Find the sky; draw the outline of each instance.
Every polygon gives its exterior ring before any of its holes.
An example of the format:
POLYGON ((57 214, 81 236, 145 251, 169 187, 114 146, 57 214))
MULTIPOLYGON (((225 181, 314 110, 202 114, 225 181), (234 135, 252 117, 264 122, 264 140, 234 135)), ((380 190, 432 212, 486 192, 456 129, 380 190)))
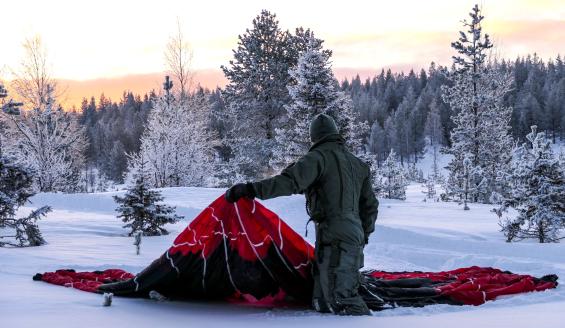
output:
MULTIPOLYGON (((51 73, 67 87, 67 102, 75 104, 84 96, 98 95, 102 92, 115 99, 125 90, 142 92, 159 87, 165 68, 163 52, 168 39, 175 31, 177 18, 181 21, 183 31, 194 52, 192 65, 196 81, 207 87, 222 86, 225 82, 219 67, 228 63, 237 44, 237 37, 251 27, 252 20, 263 8, 276 13, 282 28, 292 30, 299 25, 313 29, 318 37, 326 40, 325 46, 333 51, 333 66, 338 78, 349 77, 359 72, 361 76, 370 76, 384 68, 396 71, 425 68, 433 61, 446 65, 450 64, 453 52, 449 45, 457 37, 462 22, 476 1, 458 0, 383 0, 314 1, 296 0, 204 1, 172 0, 150 1, 99 0, 95 1, 39 0, 1 0, 0 5, 0 77, 10 80, 10 71, 17 68, 23 52, 22 43, 25 38, 39 34, 48 50, 51 73)), ((484 0, 480 2, 485 16, 484 30, 492 36, 499 56, 509 58, 536 52, 544 59, 565 53, 565 0, 484 0)))

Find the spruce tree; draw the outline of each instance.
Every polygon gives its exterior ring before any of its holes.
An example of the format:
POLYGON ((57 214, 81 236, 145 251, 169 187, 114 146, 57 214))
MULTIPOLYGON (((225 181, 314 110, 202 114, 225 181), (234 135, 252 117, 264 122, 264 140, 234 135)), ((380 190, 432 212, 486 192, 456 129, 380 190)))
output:
MULTIPOLYGON (((291 81, 287 87, 291 100, 285 108, 288 120, 286 124, 276 130, 277 134, 276 138, 278 146, 273 160, 285 166, 306 153, 311 145, 309 133, 309 125, 316 114, 324 113, 333 117, 341 134, 345 139, 347 144, 354 154, 361 156, 366 155, 365 144, 370 132, 368 124, 360 121, 358 114, 354 111, 350 97, 339 89, 339 85, 333 74, 330 61, 331 51, 322 48, 323 41, 316 38, 311 34, 306 48, 299 57, 297 65, 289 70, 291 81)), ((364 160, 371 160, 368 153, 364 160)))
POLYGON ((137 233, 141 233, 146 236, 167 235, 168 231, 162 227, 166 224, 171 224, 176 222, 183 217, 175 215, 175 207, 168 206, 164 204, 158 204, 164 200, 159 191, 150 190, 147 185, 144 178, 144 168, 147 162, 140 156, 140 173, 135 176, 135 184, 127 191, 123 197, 118 196, 114 196, 114 200, 120 205, 115 209, 119 213, 118 217, 126 224, 122 227, 130 229, 128 235, 132 236, 137 233))
POLYGON ((470 14, 471 20, 462 22, 468 30, 460 33, 458 41, 452 43, 452 47, 459 53, 454 58, 454 70, 451 76, 452 86, 442 86, 443 100, 450 105, 454 113, 453 120, 455 126, 451 134, 452 145, 446 152, 454 156, 447 168, 450 173, 447 185, 446 195, 476 202, 491 202, 491 196, 493 192, 503 193, 507 190, 504 177, 509 169, 510 153, 513 142, 510 131, 511 108, 503 104, 504 96, 510 91, 512 79, 509 72, 495 67, 487 62, 487 52, 493 46, 488 35, 482 33, 482 13, 476 4, 470 14), (470 160, 470 164, 463 164, 466 158, 470 160), (460 193, 465 189, 465 195, 460 193))

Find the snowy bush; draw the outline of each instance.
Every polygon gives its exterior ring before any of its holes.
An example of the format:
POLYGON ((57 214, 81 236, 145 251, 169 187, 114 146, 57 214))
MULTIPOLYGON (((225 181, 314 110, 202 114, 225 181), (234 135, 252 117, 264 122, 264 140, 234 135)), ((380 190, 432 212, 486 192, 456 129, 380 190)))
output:
POLYGON ((513 151, 513 156, 511 177, 512 185, 510 193, 502 202, 501 208, 495 209, 495 212, 503 212, 509 207, 513 208, 519 213, 516 217, 503 219, 500 224, 503 232, 509 242, 525 239, 536 239, 541 243, 556 242, 564 238, 563 233, 565 226, 565 172, 552 152, 549 141, 545 139, 545 134, 536 132, 536 126, 532 126, 532 131, 527 137, 527 142, 513 151))

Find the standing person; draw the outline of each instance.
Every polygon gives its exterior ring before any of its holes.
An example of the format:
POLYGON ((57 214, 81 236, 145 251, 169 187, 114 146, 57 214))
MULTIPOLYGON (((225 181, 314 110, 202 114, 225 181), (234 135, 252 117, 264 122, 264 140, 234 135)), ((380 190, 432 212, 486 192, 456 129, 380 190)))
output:
POLYGON ((307 210, 316 227, 316 262, 314 275, 313 306, 318 312, 330 312, 342 315, 365 315, 370 314, 368 307, 358 293, 360 275, 359 270, 363 265, 363 249, 373 231, 378 211, 378 202, 372 190, 368 165, 347 150, 332 117, 320 113, 312 121, 310 127, 310 136, 312 145, 307 153, 276 176, 253 183, 237 184, 228 189, 225 196, 229 202, 236 202, 240 197, 267 199, 301 193, 306 194, 307 210))

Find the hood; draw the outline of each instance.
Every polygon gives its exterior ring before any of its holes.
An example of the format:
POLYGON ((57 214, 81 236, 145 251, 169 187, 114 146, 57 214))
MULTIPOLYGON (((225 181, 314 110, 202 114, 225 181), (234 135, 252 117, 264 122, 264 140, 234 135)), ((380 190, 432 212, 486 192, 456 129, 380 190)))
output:
POLYGON ((316 143, 321 140, 325 137, 332 135, 339 134, 336 124, 334 120, 331 116, 324 114, 317 114, 313 120, 310 125, 310 138, 312 143, 316 143))

